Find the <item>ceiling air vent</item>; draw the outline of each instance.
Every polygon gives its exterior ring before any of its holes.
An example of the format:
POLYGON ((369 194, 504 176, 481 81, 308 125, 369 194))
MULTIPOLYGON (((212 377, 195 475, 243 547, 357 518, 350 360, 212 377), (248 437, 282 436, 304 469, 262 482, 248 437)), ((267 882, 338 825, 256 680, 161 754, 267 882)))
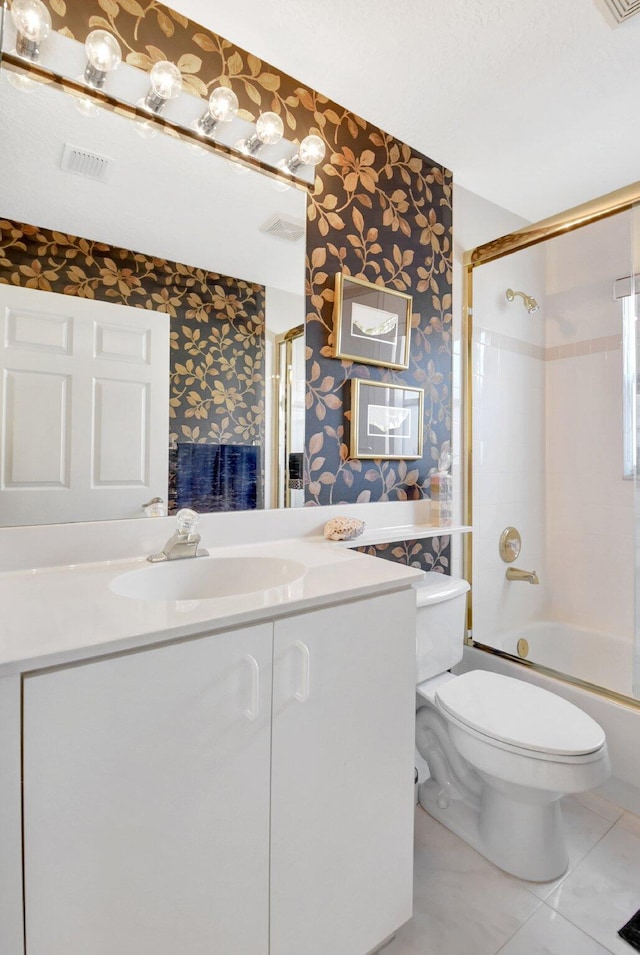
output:
POLYGON ((296 242, 305 236, 305 224, 297 220, 278 215, 275 215, 269 219, 260 227, 260 231, 289 241, 296 242))
POLYGON ((66 144, 61 162, 61 168, 71 173, 102 182, 106 182, 111 172, 113 160, 95 153, 66 144))
POLYGON ((609 24, 614 27, 628 20, 632 17, 640 12, 640 0, 593 0, 609 24))

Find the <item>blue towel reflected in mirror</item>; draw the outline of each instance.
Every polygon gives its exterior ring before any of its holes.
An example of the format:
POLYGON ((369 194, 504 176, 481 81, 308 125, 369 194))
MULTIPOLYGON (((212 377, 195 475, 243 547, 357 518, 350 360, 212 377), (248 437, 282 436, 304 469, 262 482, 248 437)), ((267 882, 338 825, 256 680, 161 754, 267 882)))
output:
POLYGON ((246 510, 255 509, 261 504, 259 492, 260 450, 259 446, 195 444, 178 444, 177 451, 176 484, 176 504, 178 508, 189 507, 201 512, 246 510))

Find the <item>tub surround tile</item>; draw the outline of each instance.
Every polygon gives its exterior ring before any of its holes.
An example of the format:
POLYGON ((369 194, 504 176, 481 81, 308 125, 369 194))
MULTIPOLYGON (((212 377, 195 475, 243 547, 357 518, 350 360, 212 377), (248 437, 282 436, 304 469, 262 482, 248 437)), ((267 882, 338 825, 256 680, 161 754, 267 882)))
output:
POLYGON ((617 936, 617 932, 638 909, 640 902, 640 836, 635 836, 618 822, 560 885, 547 900, 548 904, 576 926, 603 945, 614 955, 630 955, 629 945, 617 936))
POLYGON ((609 951, 547 906, 541 906, 532 916, 499 951, 499 955, 572 955, 609 955, 609 951))

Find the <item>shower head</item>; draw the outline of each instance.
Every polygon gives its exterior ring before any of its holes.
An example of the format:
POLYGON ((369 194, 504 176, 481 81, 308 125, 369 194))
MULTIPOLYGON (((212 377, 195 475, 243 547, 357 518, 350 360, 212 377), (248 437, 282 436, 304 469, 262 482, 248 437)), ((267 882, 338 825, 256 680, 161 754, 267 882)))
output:
POLYGON ((532 314, 541 309, 540 306, 534 297, 528 295, 521 291, 515 291, 511 289, 506 289, 506 297, 509 302, 512 302, 516 296, 520 296, 529 314, 532 314))

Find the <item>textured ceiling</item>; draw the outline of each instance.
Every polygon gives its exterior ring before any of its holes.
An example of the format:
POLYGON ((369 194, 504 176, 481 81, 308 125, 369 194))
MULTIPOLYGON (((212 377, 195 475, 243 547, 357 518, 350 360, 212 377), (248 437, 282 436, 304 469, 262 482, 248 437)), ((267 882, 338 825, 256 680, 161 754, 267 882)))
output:
POLYGON ((640 126, 636 119, 640 98, 640 16, 612 30, 592 0, 366 0, 238 0, 225 4, 202 0, 169 0, 171 6, 343 104, 453 170, 457 183, 530 220, 536 220, 640 179, 640 126))

